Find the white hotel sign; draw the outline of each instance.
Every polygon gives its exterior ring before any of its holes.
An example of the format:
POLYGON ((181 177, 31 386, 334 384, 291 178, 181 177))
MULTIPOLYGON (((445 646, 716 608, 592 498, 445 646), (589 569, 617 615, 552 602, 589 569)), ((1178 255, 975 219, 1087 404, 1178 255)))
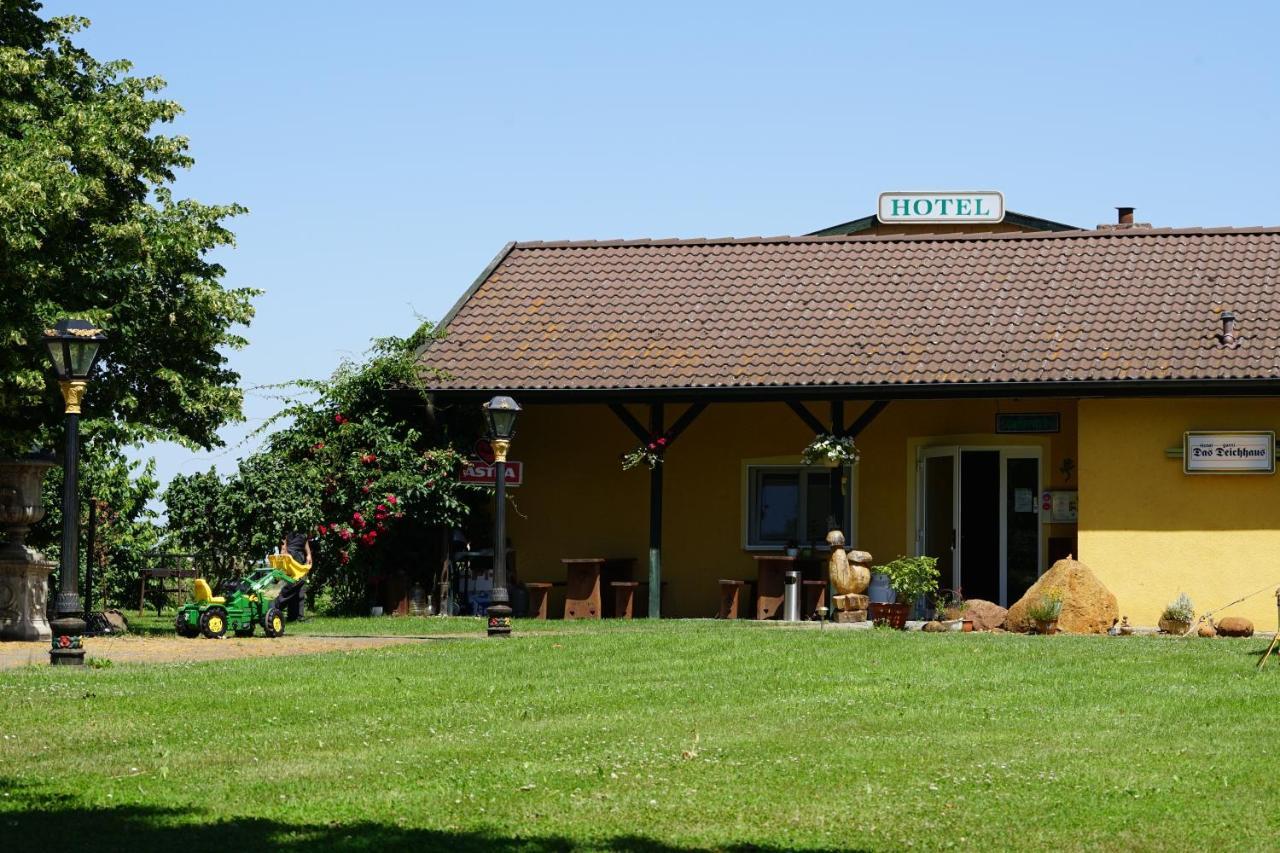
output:
POLYGON ((878 220, 883 223, 997 223, 1003 220, 1005 213, 1003 194, 997 191, 976 191, 972 192, 885 192, 880 194, 877 215, 878 220))
POLYGON ((1184 473, 1275 473, 1275 433, 1271 431, 1215 432, 1193 432, 1184 433, 1184 473))

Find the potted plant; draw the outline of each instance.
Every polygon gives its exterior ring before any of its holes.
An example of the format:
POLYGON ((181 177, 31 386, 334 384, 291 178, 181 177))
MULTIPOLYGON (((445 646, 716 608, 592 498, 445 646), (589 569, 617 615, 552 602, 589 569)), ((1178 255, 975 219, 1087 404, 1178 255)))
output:
POLYGON ((1185 593, 1180 593, 1179 597, 1165 607, 1157 625, 1161 631, 1171 634, 1183 635, 1189 632, 1194 616, 1193 603, 1185 593))
POLYGON ((1028 608, 1027 615, 1035 627, 1035 633, 1049 635, 1057 633, 1057 623, 1061 613, 1063 602, 1063 595, 1060 590, 1054 589, 1044 594, 1028 608))
POLYGON ((964 600, 960 590, 943 589, 939 591, 934 600, 934 619, 944 623, 949 630, 973 632, 973 619, 966 619, 964 615, 968 608, 968 603, 964 600))
POLYGON ((859 461, 860 453, 851 437, 824 434, 816 437, 802 452, 801 457, 804 465, 824 465, 830 467, 855 464, 859 461))
POLYGON ((939 577, 936 557, 925 556, 901 557, 874 570, 887 576, 896 598, 896 603, 875 603, 871 605, 871 616, 873 621, 883 621, 895 628, 903 629, 915 603, 920 597, 933 594, 938 589, 939 577))

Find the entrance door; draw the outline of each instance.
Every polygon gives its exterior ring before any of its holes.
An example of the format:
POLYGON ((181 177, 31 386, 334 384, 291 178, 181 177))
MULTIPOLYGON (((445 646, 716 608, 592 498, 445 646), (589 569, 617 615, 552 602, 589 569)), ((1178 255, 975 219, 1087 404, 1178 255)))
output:
POLYGON ((965 597, 992 600, 1004 606, 1019 598, 1036 579, 1040 571, 1039 474, 1039 447, 924 447, 919 452, 917 472, 917 553, 938 557, 943 584, 962 590, 965 597))

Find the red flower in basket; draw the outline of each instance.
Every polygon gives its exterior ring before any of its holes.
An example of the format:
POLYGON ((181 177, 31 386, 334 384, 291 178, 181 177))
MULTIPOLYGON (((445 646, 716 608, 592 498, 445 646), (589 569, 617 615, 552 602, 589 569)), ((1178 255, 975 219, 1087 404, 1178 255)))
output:
POLYGON ((365 527, 366 523, 362 515, 358 511, 352 515, 352 523, 357 529, 365 527))

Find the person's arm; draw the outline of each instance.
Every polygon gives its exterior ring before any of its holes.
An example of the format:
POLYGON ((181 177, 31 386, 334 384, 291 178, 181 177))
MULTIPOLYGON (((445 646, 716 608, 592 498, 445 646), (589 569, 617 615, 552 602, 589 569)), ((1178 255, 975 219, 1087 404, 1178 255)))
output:
POLYGON ((313 561, 311 548, 309 539, 307 539, 304 546, 305 560, 304 566, 311 567, 313 561))
POLYGON ((288 539, 282 538, 278 549, 278 553, 283 555, 288 553, 287 540, 288 539))

